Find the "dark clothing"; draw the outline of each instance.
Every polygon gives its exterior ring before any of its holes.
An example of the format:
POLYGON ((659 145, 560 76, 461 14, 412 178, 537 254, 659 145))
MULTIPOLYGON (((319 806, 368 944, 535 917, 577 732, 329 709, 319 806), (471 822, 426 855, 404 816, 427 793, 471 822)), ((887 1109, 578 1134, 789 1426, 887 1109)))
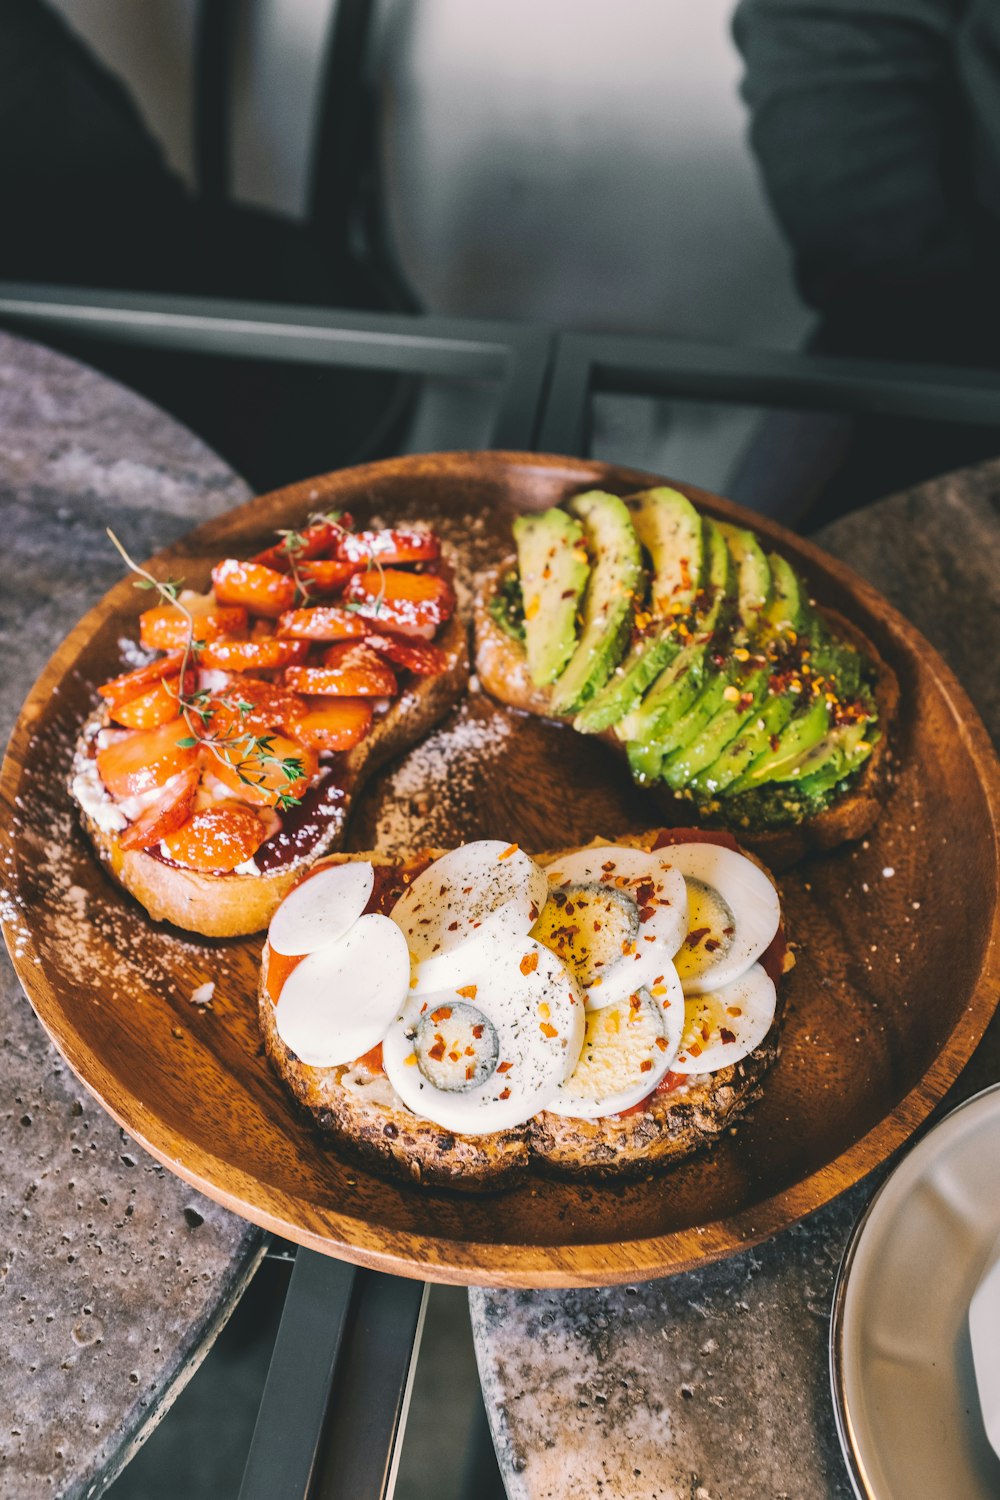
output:
POLYGON ((1000 0, 740 0, 733 31, 746 62, 744 92, 752 115, 751 138, 774 210, 793 248, 801 294, 823 315, 818 345, 828 351, 958 363, 1000 363, 1000 0))

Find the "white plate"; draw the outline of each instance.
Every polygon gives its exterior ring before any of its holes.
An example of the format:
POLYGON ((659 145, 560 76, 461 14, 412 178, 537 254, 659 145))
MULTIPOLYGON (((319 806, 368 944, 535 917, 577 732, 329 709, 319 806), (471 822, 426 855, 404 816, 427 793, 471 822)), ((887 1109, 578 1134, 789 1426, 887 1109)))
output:
POLYGON ((831 1374, 838 1428, 854 1487, 861 1500, 996 1500, 1000 1493, 1000 1461, 986 1438, 975 1384, 968 1324, 968 1305, 1000 1228, 1000 1085, 995 1085, 960 1105, 924 1136, 884 1183, 851 1236, 836 1287, 831 1332, 831 1374))

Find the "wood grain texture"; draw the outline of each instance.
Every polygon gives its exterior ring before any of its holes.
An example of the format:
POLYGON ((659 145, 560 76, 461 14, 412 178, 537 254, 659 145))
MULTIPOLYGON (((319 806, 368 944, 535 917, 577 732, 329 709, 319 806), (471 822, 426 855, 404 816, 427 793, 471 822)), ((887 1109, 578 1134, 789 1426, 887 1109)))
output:
MULTIPOLYGON (((754 527, 804 571, 818 600, 857 621, 897 673, 902 687, 895 770, 883 816, 865 843, 808 861, 781 882, 790 927, 800 941, 782 1054, 752 1117, 708 1153, 646 1182, 596 1187, 542 1181, 478 1202, 383 1180, 341 1160, 302 1120, 261 1054, 254 1007, 259 939, 213 943, 155 926, 105 878, 78 833, 63 783, 78 725, 91 706, 94 686, 118 667, 119 642, 144 602, 125 581, 65 640, 29 697, 11 742, 0 791, 18 916, 12 947, 20 976, 49 1035, 106 1108, 161 1161, 224 1205, 303 1244, 385 1270, 446 1281, 515 1286, 597 1285, 667 1274, 743 1248, 832 1198, 887 1156, 931 1110, 971 1054, 997 1004, 1000 774, 985 732, 954 676, 913 628, 852 572, 780 528, 685 485, 678 486, 712 514, 754 527), (218 987, 210 1010, 194 1007, 188 997, 208 979, 218 987), (67 923, 65 892, 78 891, 79 922, 67 923)), ((395 848, 497 835, 540 849, 641 829, 656 817, 608 748, 555 725, 520 716, 474 694, 426 743, 373 779, 355 811, 347 846, 395 848)), ((160 574, 201 582, 221 551, 253 552, 273 527, 298 524, 311 508, 337 505, 364 519, 429 518, 458 551, 463 581, 505 552, 516 509, 542 508, 595 483, 622 493, 654 482, 654 476, 573 459, 493 453, 434 455, 365 466, 278 491, 201 528, 156 561, 160 574)))

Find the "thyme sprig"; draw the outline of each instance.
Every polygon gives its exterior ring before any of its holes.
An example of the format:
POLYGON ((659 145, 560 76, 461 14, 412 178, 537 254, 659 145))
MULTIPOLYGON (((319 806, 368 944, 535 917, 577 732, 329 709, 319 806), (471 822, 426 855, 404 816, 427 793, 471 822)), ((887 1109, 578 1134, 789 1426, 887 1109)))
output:
MULTIPOLYGON (((179 710, 191 734, 177 742, 181 748, 206 747, 219 762, 235 772, 241 784, 260 787, 268 783, 269 774, 278 771, 290 786, 304 776, 304 762, 297 756, 282 757, 273 753, 274 734, 258 735, 241 726, 255 706, 238 695, 238 686, 219 694, 203 689, 187 692, 185 688, 189 672, 197 663, 197 653, 205 644, 195 640, 195 617, 181 599, 182 580, 161 581, 134 561, 113 531, 107 527, 107 535, 132 573, 138 574, 134 587, 145 590, 153 590, 169 605, 177 609, 186 621, 188 626, 178 679, 177 695, 179 710), (220 707, 236 712, 240 722, 209 730, 220 707)), ((276 806, 283 811, 298 806, 300 799, 283 790, 276 796, 276 806)))
MULTIPOLYGON (((342 524, 343 512, 339 511, 313 512, 308 517, 305 531, 297 531, 292 529, 280 530, 276 534, 281 538, 288 561, 290 573, 295 583, 300 602, 305 606, 309 605, 312 582, 301 573, 302 553, 307 541, 306 532, 314 526, 325 525, 342 535, 357 541, 358 537, 342 524)), ((371 544, 366 549, 368 565, 379 574, 379 590, 375 600, 373 614, 377 618, 384 602, 386 585, 384 565, 371 544)), ((349 612, 359 612, 363 606, 357 602, 349 601, 342 606, 349 612)))

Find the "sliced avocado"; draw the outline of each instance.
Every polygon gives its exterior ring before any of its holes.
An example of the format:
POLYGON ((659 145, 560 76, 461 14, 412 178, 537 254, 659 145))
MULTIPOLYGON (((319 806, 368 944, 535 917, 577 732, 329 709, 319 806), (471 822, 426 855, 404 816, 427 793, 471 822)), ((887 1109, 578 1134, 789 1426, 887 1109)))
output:
POLYGON ((666 757, 682 751, 689 743, 702 734, 708 724, 725 701, 724 694, 728 684, 726 674, 718 672, 712 672, 707 675, 703 689, 687 712, 664 727, 653 742, 658 750, 666 757))
POLYGON ((695 737, 684 745, 663 764, 662 778, 674 791, 683 788, 700 772, 713 763, 751 717, 758 716, 767 696, 767 674, 762 672, 755 683, 753 692, 745 691, 731 678, 724 685, 720 704, 695 737), (735 691, 739 697, 732 702, 730 694, 735 691))
POLYGON ((640 544, 626 507, 620 497, 601 491, 590 491, 572 498, 567 508, 582 524, 592 565, 583 601, 583 620, 581 636, 571 659, 556 683, 551 706, 555 715, 577 712, 607 680, 627 648, 637 598, 641 593, 643 580, 640 544))
POLYGON ((524 607, 524 636, 529 673, 535 685, 541 687, 553 682, 565 668, 577 646, 577 613, 590 571, 581 523, 561 509, 555 508, 538 514, 519 516, 513 526, 524 607))
POLYGON ((662 739, 669 725, 690 710, 697 693, 703 691, 709 677, 711 664, 709 658, 714 636, 727 626, 735 598, 735 572, 731 555, 720 530, 712 521, 705 521, 705 536, 708 553, 708 571, 704 607, 697 615, 692 628, 693 639, 685 646, 647 692, 638 707, 618 729, 627 739, 642 742, 662 739))
POLYGON ((679 627, 692 610, 704 578, 706 562, 702 519, 686 497, 665 486, 625 499, 638 539, 652 561, 649 607, 637 616, 645 625, 620 666, 575 719, 574 727, 584 733, 598 733, 617 723, 636 706, 644 692, 674 658, 683 644, 679 627))
POLYGON ((777 746, 769 746, 729 788, 730 795, 735 795, 770 782, 795 779, 808 752, 823 740, 829 728, 829 710, 824 697, 819 694, 803 709, 792 717, 778 737, 777 746))
POLYGON ((807 594, 803 584, 788 562, 778 554, 773 553, 768 555, 773 584, 773 595, 768 612, 772 630, 776 633, 801 630, 808 616, 810 607, 807 594))
POLYGON ((733 558, 737 575, 737 613, 741 632, 747 639, 755 634, 762 613, 770 603, 773 592, 772 571, 763 548, 753 532, 719 522, 718 526, 733 558))
POLYGON ((746 769, 755 759, 770 747, 772 739, 781 732, 792 716, 796 700, 789 695, 769 697, 757 714, 752 713, 733 739, 728 743, 717 759, 692 778, 689 784, 691 790, 696 796, 707 797, 723 793, 746 769))

